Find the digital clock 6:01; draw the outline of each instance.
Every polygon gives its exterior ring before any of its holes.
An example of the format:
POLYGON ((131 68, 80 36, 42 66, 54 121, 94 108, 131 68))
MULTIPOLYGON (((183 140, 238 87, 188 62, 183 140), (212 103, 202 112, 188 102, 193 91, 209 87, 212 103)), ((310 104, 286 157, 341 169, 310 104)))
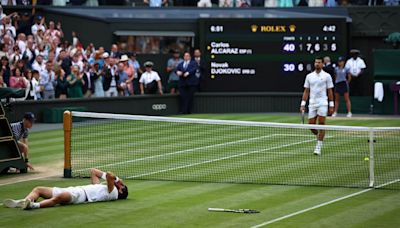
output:
POLYGON ((316 43, 301 43, 296 45, 295 43, 285 43, 282 48, 283 51, 289 53, 293 53, 297 51, 300 52, 307 52, 311 54, 322 51, 325 52, 336 52, 337 48, 337 47, 336 43, 322 43, 324 44, 316 43))

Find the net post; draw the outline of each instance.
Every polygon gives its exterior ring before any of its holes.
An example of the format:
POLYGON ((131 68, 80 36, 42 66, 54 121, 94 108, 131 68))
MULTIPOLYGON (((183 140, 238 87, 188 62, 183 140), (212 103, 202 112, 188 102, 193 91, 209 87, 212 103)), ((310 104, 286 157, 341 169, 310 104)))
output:
POLYGON ((70 111, 65 111, 63 114, 63 118, 64 138, 64 178, 71 178, 71 140, 72 120, 72 115, 70 111))
POLYGON ((374 187, 375 176, 374 169, 374 133, 373 129, 370 129, 369 134, 369 187, 374 187))

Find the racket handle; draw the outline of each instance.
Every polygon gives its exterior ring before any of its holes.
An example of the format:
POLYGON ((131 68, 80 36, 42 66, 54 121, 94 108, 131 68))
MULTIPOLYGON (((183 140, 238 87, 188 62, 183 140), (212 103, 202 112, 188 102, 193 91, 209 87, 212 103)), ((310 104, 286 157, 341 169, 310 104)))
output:
POLYGON ((225 210, 226 209, 220 208, 208 208, 208 211, 224 212, 225 210))

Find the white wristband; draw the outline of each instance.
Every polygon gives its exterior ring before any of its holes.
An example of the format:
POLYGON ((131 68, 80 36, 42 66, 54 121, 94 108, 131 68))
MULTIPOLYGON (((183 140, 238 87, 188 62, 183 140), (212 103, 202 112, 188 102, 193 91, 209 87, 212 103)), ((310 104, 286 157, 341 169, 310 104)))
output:
POLYGON ((301 103, 300 107, 301 106, 305 106, 306 105, 306 101, 302 100, 301 103))
POLYGON ((101 178, 101 179, 106 180, 106 172, 103 172, 101 178))
POLYGON ((334 101, 329 101, 329 107, 334 107, 334 101))

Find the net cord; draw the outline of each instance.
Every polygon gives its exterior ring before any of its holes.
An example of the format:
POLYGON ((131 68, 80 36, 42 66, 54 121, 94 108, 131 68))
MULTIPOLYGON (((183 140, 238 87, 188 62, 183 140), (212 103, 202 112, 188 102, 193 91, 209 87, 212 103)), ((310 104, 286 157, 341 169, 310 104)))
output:
POLYGON ((400 130, 400 127, 373 127, 351 126, 324 125, 300 124, 279 123, 267 122, 240 121, 234 120, 227 120, 205 119, 187 118, 169 117, 151 116, 135 115, 119 114, 107 113, 85 112, 81 112, 73 111, 71 116, 86 118, 108 119, 121 120, 155 121, 164 122, 189 123, 206 124, 225 125, 248 126, 266 127, 283 128, 310 129, 323 130, 336 130, 359 131, 369 132, 372 131, 376 132, 379 131, 387 131, 400 130))

